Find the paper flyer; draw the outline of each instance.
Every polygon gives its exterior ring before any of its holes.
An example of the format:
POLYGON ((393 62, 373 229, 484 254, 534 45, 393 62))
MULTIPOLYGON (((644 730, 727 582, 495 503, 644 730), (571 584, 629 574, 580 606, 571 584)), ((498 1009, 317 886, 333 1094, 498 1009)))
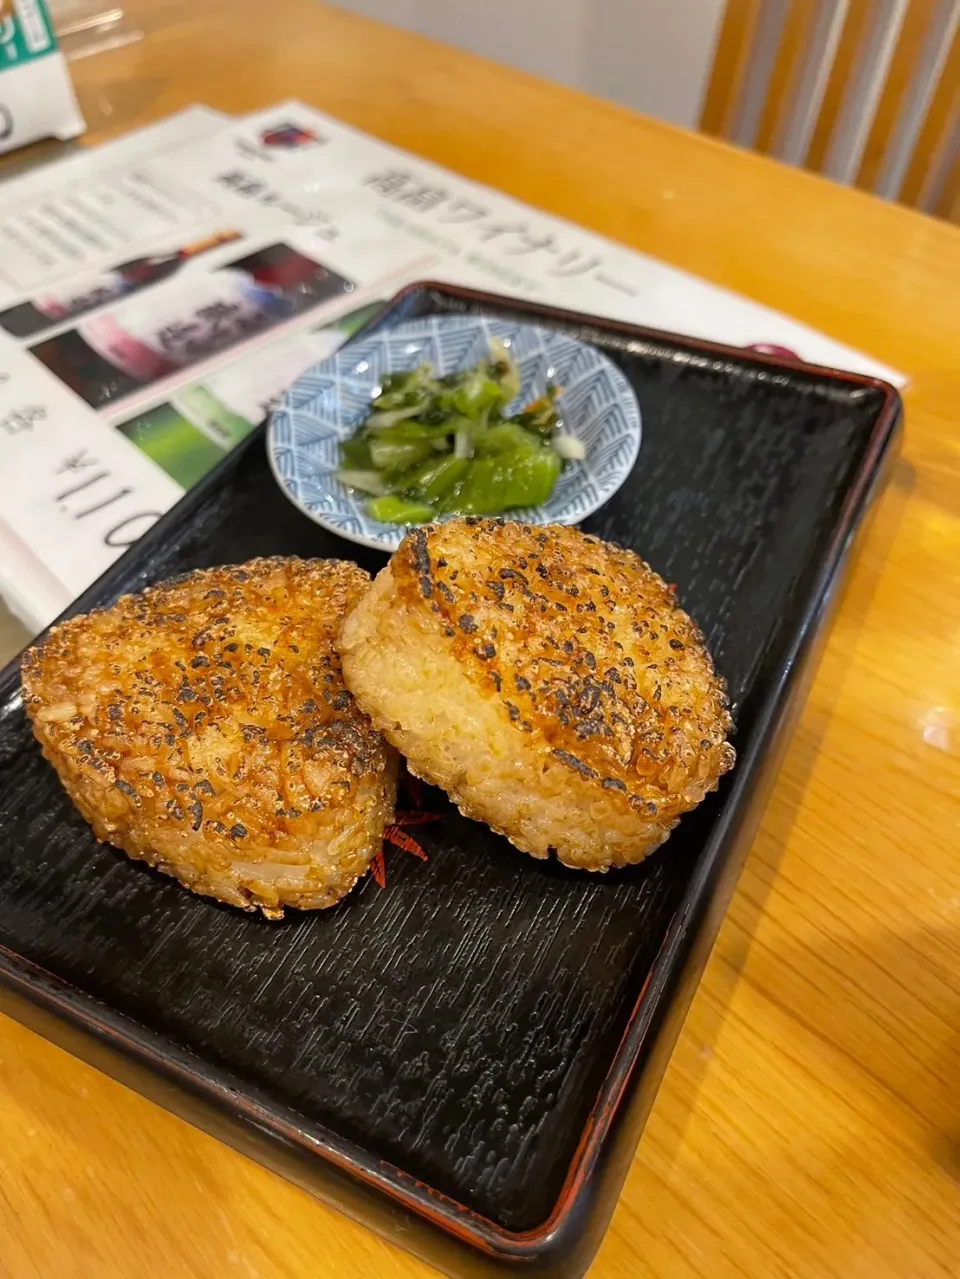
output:
POLYGON ((310 365, 333 351, 384 300, 413 279, 438 278, 733 344, 783 348, 806 360, 899 380, 890 370, 777 313, 396 150, 293 101, 235 122, 200 108, 9 183, 0 192, 0 591, 28 625, 38 630, 60 611, 266 416, 278 396, 310 365))

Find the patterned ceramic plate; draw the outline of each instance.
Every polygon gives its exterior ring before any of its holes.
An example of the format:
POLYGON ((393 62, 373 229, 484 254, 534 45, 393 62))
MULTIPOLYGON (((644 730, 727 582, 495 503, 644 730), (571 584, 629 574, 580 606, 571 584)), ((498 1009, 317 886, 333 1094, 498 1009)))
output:
POLYGON ((304 374, 291 388, 272 418, 268 435, 268 454, 273 472, 287 496, 317 523, 357 543, 392 552, 398 546, 405 530, 373 520, 365 513, 365 499, 336 480, 340 442, 350 437, 366 416, 383 374, 430 362, 440 377, 474 365, 489 354, 491 337, 507 344, 520 370, 522 390, 510 411, 518 410, 545 393, 548 381, 564 387, 559 403, 564 431, 581 439, 586 447, 586 460, 567 464, 548 502, 534 509, 511 511, 509 516, 529 522, 575 524, 611 498, 631 471, 639 449, 641 434, 640 413, 634 393, 620 370, 597 349, 565 335, 535 326, 478 316, 437 316, 410 322, 362 336, 304 374))

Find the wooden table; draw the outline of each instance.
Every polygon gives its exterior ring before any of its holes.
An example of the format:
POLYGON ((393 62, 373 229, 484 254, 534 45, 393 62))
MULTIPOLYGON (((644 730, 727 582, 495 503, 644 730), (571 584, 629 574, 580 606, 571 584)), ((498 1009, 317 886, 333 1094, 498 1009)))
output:
MULTIPOLYGON (((591 1279, 830 1279, 922 1279, 955 1274, 960 1263, 960 371, 960 232, 955 228, 411 37, 325 9, 311 0, 205 0, 189 15, 155 3, 144 14, 156 28, 145 42, 73 65, 94 142, 198 101, 237 113, 295 95, 379 136, 794 315, 910 374, 905 454, 867 538, 762 827, 665 1080, 591 1279)), ((428 1267, 12 1022, 3 1020, 0 1059, 0 1275, 14 1279, 171 1279, 226 1276, 415 1279, 428 1267)))

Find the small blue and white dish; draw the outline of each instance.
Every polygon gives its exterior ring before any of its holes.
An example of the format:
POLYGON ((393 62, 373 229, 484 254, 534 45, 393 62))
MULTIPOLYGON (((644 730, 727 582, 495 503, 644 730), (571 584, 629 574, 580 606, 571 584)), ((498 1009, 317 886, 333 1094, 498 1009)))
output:
POLYGON ((520 369, 521 392, 509 409, 516 412, 546 393, 548 382, 564 388, 559 403, 564 432, 583 441, 587 456, 566 466, 548 502, 536 508, 505 512, 505 517, 531 523, 577 524, 607 501, 623 483, 636 461, 641 439, 640 413, 634 392, 620 370, 596 348, 561 333, 532 325, 483 316, 432 316, 362 335, 298 378, 272 416, 267 438, 269 463, 278 482, 291 501, 318 524, 354 542, 388 552, 396 549, 407 530, 374 520, 365 511, 366 496, 352 491, 337 479, 340 443, 350 438, 368 414, 383 374, 411 369, 422 362, 430 362, 439 377, 474 366, 489 355, 491 338, 502 340, 520 369))

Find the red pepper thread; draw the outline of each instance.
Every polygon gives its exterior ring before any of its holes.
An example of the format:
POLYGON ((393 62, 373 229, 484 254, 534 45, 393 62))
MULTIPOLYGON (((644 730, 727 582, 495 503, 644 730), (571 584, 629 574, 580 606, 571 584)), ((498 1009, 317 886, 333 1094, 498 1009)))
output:
POLYGON ((404 851, 413 855, 424 861, 428 860, 427 855, 421 846, 413 839, 405 834, 396 824, 387 828, 384 835, 385 841, 404 851))
MULTIPOLYGON (((439 820, 439 814, 421 811, 405 811, 396 813, 396 821, 384 830, 384 845, 389 844, 424 861, 428 860, 427 854, 417 841, 405 834, 402 828, 427 824, 439 820)), ((386 888, 386 865, 383 849, 373 860, 370 865, 371 874, 381 888, 386 888)))

